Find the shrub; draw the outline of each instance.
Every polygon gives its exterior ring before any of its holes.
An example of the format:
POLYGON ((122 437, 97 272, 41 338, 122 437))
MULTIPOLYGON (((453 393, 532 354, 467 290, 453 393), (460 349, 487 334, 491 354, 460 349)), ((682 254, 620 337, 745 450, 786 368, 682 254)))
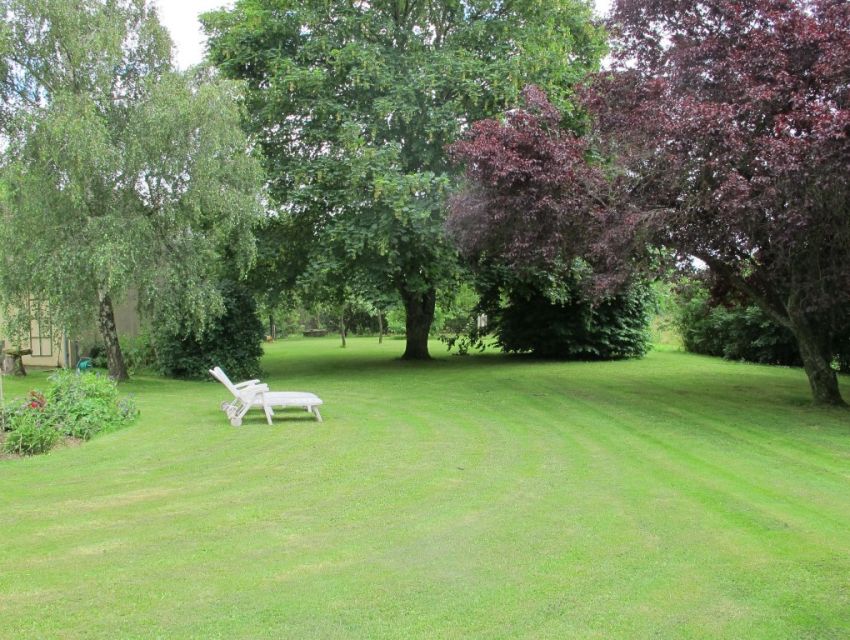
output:
POLYGON ((355 307, 346 309, 345 320, 347 333, 355 335, 377 335, 379 329, 378 320, 371 309, 367 309, 355 307))
POLYGON ((46 402, 45 396, 37 390, 29 391, 26 401, 15 407, 9 407, 4 412, 5 430, 9 432, 3 446, 4 452, 21 455, 32 455, 48 451, 58 440, 60 435, 56 430, 45 410, 46 402))
POLYGON ((56 429, 65 435, 87 440, 99 433, 113 431, 131 422, 138 413, 132 398, 119 399, 117 383, 105 375, 93 373, 81 375, 71 371, 60 371, 51 377, 51 385, 46 395, 45 413, 49 416, 56 429))
POLYGON ((75 371, 59 371, 50 377, 50 384, 46 394, 31 390, 26 401, 15 407, 6 408, 0 418, 0 424, 7 433, 3 448, 6 453, 29 455, 48 452, 63 435, 87 440, 97 434, 115 430, 133 421, 139 413, 132 398, 119 399, 117 382, 106 376, 92 373, 80 374, 75 371))
POLYGON ((275 313, 274 320, 276 326, 278 338, 284 338, 292 334, 300 334, 304 328, 304 323, 301 317, 302 310, 296 308, 283 308, 275 313))
POLYGON ((508 293, 506 304, 488 314, 499 345, 506 352, 530 352, 539 357, 584 360, 607 360, 640 357, 646 354, 650 342, 649 321, 652 296, 649 287, 637 283, 624 292, 596 303, 576 292, 565 302, 554 302, 537 288, 515 288, 508 293))
POLYGON ((254 299, 245 289, 227 281, 222 286, 226 312, 219 318, 199 337, 183 332, 175 332, 154 323, 153 335, 158 367, 163 374, 171 377, 187 379, 209 379, 208 370, 216 366, 222 367, 231 378, 254 378, 260 374, 260 359, 263 353, 262 344, 265 337, 264 327, 258 317, 254 299))
POLYGON ((63 435, 88 440, 96 434, 115 430, 131 422, 138 414, 135 404, 131 398, 119 399, 117 383, 105 375, 95 374, 80 374, 68 370, 58 372, 50 377, 50 386, 46 394, 35 391, 30 392, 26 401, 15 407, 6 408, 2 417, 7 433, 3 448, 7 453, 30 455, 48 452, 63 435))
POLYGON ((608 360, 641 357, 648 351, 651 339, 650 316, 655 308, 653 291, 647 283, 636 281, 623 288, 621 292, 599 300, 590 295, 586 283, 594 281, 590 265, 581 260, 561 265, 557 271, 528 268, 521 271, 500 263, 481 258, 472 268, 479 303, 467 315, 466 329, 462 333, 444 339, 450 350, 456 347, 461 355, 473 348, 484 349, 486 334, 495 334, 497 346, 507 353, 530 353, 538 357, 574 360, 608 360), (480 329, 475 321, 479 313, 487 318, 486 326, 480 329))
POLYGON ((102 369, 106 369, 108 365, 106 351, 102 345, 98 343, 94 343, 90 348, 88 352, 92 367, 102 369))
POLYGON ((9 406, 0 406, 0 433, 8 431, 11 431, 13 418, 17 410, 16 408, 9 406))
POLYGON ((440 331, 450 334, 460 334, 470 331, 474 325, 478 307, 480 302, 478 294, 472 285, 461 281, 448 296, 444 295, 438 298, 435 316, 439 316, 440 324, 440 331))
POLYGON ((705 286, 698 282, 689 282, 680 288, 677 324, 685 349, 690 352, 758 363, 791 366, 802 366, 796 340, 789 329, 775 322, 757 306, 728 303, 724 305, 713 299, 705 286))
POLYGON ((122 351, 128 371, 131 375, 145 371, 155 371, 157 368, 157 363, 156 354, 153 341, 150 332, 144 331, 137 336, 121 340, 122 351))
POLYGON ((404 308, 400 303, 390 308, 386 315, 386 329, 388 333, 398 335, 404 335, 406 332, 406 317, 404 308))
MULTIPOLYGON (((723 357, 730 360, 742 360, 757 363, 790 366, 802 366, 796 339, 790 329, 774 321, 757 306, 713 299, 705 283, 698 281, 688 281, 679 287, 676 323, 686 350, 693 353, 723 357)), ((843 373, 850 373, 850 325, 844 332, 840 332, 833 347, 834 366, 843 373)))
MULTIPOLYGON (((130 375, 144 371, 155 371, 158 367, 153 342, 149 332, 144 331, 137 336, 133 337, 120 337, 120 343, 124 361, 130 375)), ((94 368, 107 369, 107 354, 102 344, 94 343, 85 351, 88 355, 94 368)))
POLYGON ((28 404, 11 414, 11 429, 7 435, 3 448, 6 453, 21 455, 33 455, 47 452, 59 441, 60 434, 51 422, 43 408, 33 408, 28 404))

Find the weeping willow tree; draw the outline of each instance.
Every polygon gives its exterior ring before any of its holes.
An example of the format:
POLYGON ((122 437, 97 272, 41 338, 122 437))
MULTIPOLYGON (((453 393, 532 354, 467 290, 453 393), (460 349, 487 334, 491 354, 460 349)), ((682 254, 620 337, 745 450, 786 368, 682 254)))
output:
POLYGON ((262 217, 262 169, 241 129, 240 85, 200 71, 181 75, 171 68, 171 41, 147 0, 0 0, 0 10, 7 17, 0 32, 0 90, 2 94, 2 124, 8 143, 3 161, 0 200, 0 312, 11 324, 29 322, 19 312, 31 298, 40 301, 54 323, 77 332, 96 323, 107 352, 110 376, 127 379, 112 307, 131 288, 139 289, 140 305, 163 322, 201 330, 224 309, 215 276, 225 257, 240 271, 248 270, 255 253, 253 229, 262 217))

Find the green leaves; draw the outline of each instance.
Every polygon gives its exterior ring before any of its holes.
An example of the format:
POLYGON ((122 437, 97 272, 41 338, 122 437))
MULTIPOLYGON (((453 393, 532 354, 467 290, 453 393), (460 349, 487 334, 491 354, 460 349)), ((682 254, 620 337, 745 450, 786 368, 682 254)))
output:
POLYGON ((329 279, 371 279, 376 287, 426 292, 449 280, 456 267, 455 253, 444 238, 445 198, 456 171, 448 163, 445 148, 473 121, 496 115, 515 102, 522 87, 533 81, 546 87, 563 108, 569 90, 562 87, 595 68, 604 46, 600 29, 590 24, 590 8, 576 0, 549 2, 459 2, 455 0, 357 3, 311 0, 295 2, 240 0, 232 10, 208 14, 202 19, 210 38, 211 59, 225 75, 247 82, 248 127, 263 145, 272 193, 284 211, 280 235, 286 247, 280 263, 264 263, 265 280, 292 286, 291 272, 323 264, 329 279))
POLYGON ((119 399, 117 383, 104 375, 96 374, 79 375, 74 371, 60 371, 50 376, 50 386, 46 394, 35 391, 30 391, 26 402, 7 410, 7 437, 2 447, 5 452, 19 455, 34 455, 48 452, 64 435, 87 440, 98 434, 116 430, 129 424, 137 417, 138 411, 132 398, 119 399))
POLYGON ((218 276, 226 259, 237 273, 244 274, 256 258, 254 230, 264 220, 263 173, 257 152, 240 127, 245 113, 241 85, 202 70, 183 75, 170 70, 170 41, 146 1, 0 0, 9 19, 0 38, 12 76, 0 85, 10 109, 5 131, 10 141, 2 177, 7 189, 2 195, 3 224, 0 229, 0 301, 7 311, 33 296, 48 302, 56 323, 72 331, 89 325, 99 290, 119 300, 129 288, 138 288, 143 311, 165 318, 165 323, 202 329, 224 309, 220 294, 210 281, 218 276), (14 97, 21 85, 39 99, 29 104, 14 97))

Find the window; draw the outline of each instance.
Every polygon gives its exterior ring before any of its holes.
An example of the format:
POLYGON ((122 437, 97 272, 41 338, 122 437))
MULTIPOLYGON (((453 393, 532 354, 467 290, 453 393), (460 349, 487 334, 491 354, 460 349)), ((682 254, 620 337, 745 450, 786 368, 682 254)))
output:
POLYGON ((53 356, 53 335, 52 328, 47 311, 46 303, 43 303, 31 297, 29 304, 30 308, 30 347, 32 351, 32 356, 37 357, 49 357, 53 356))

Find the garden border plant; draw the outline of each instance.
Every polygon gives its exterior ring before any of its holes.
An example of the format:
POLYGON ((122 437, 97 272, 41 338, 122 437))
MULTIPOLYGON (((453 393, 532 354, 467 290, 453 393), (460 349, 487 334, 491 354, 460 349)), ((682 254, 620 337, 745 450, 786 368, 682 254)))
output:
POLYGON ((131 423, 139 415, 133 397, 120 398, 116 381, 102 374, 82 374, 62 369, 49 378, 50 384, 46 393, 35 390, 30 391, 25 401, 4 408, 3 424, 6 431, 2 445, 3 453, 14 455, 34 455, 48 452, 62 439, 88 440, 98 434, 117 430, 131 423))

